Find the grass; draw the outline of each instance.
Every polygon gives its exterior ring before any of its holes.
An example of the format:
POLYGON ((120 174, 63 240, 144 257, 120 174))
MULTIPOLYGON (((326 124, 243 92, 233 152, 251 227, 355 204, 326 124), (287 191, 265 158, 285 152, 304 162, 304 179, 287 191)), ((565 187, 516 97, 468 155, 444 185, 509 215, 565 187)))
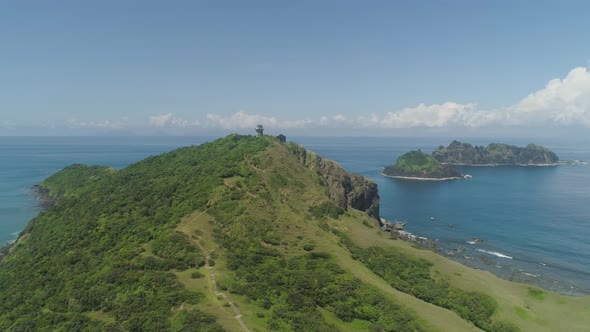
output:
POLYGON ((429 260, 434 264, 432 268, 440 271, 441 275, 453 286, 467 290, 480 291, 490 295, 497 300, 499 307, 494 317, 498 319, 512 322, 516 324, 524 331, 587 331, 590 324, 590 296, 580 297, 569 297, 552 292, 533 288, 529 285, 514 282, 502 279, 489 272, 470 268, 448 259, 431 251, 416 249, 412 245, 399 240, 395 241, 388 238, 377 236, 354 218, 344 220, 340 228, 346 230, 356 244, 363 247, 378 246, 393 246, 409 254, 429 260), (529 319, 524 320, 514 308, 517 307, 526 308, 529 319))
POLYGON ((515 309, 516 314, 521 318, 525 320, 531 319, 530 318, 530 316, 526 309, 519 306, 516 306, 515 309))
MULTIPOLYGON (((333 228, 350 235, 356 245, 363 247, 378 246, 393 246, 407 254, 426 259, 434 264, 432 269, 437 271, 436 278, 445 280, 455 287, 487 293, 497 300, 499 307, 493 318, 515 323, 524 331, 584 331, 590 324, 590 297, 571 298, 550 292, 534 290, 529 286, 500 279, 488 272, 469 268, 420 247, 416 247, 399 240, 393 240, 374 227, 374 220, 357 211, 351 210, 340 216, 336 221, 310 220, 305 212, 311 207, 325 201, 325 195, 318 186, 318 179, 311 178, 284 149, 272 145, 267 152, 255 157, 260 181, 268 184, 272 193, 273 224, 272 241, 263 245, 281 250, 287 257, 305 254, 307 250, 330 253, 341 267, 365 283, 379 289, 385 296, 414 311, 432 331, 479 331, 471 323, 467 322, 451 311, 438 307, 396 290, 362 264, 351 257, 348 251, 339 244, 339 238, 326 230, 333 228), (277 177, 277 172, 284 175, 277 177)), ((229 190, 245 191, 243 215, 254 220, 269 218, 267 213, 269 208, 259 195, 246 185, 246 179, 236 177, 225 180, 225 185, 229 190)), ((213 218, 205 212, 187 216, 177 229, 197 237, 210 252, 220 251, 212 237, 213 225, 209 222, 213 218)), ((250 302, 247 297, 230 294, 231 300, 240 307, 247 326, 254 331, 265 331, 271 313, 250 302)), ((228 330, 237 330, 230 309, 223 306, 223 302, 206 291, 206 312, 215 314, 228 330)), ((327 311, 322 309, 323 318, 344 331, 366 331, 369 327, 367 322, 355 320, 346 324, 327 311)), ((193 289, 210 287, 210 279, 207 271, 202 272, 206 278, 194 279, 190 277, 192 269, 178 274, 180 282, 193 289)), ((223 257, 218 257, 215 269, 218 282, 228 284, 232 282, 231 271, 225 268, 223 257)), ((240 226, 233 226, 236 232, 240 232, 240 226)), ((226 194, 221 190, 220 197, 226 194)))
POLYGON ((536 288, 529 287, 528 290, 528 295, 540 301, 544 300, 545 296, 545 292, 543 290, 536 288))
POLYGON ((332 324, 337 327, 341 331, 370 331, 371 323, 361 320, 355 319, 350 322, 344 322, 338 318, 335 314, 321 308, 321 312, 324 318, 328 323, 332 324))
POLYGON ((92 319, 98 320, 107 323, 114 323, 115 321, 116 320, 112 317, 111 317, 102 311, 93 311, 85 313, 86 316, 92 319))

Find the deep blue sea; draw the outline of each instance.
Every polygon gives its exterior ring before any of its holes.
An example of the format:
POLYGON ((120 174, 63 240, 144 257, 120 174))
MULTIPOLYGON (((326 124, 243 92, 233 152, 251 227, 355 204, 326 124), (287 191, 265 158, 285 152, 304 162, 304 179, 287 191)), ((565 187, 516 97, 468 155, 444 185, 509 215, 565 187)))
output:
MULTIPOLYGON (((590 294, 590 165, 567 165, 551 167, 462 167, 461 172, 474 176, 470 180, 431 182, 394 179, 381 176, 382 167, 394 163, 398 156, 412 149, 421 149, 427 153, 455 139, 483 145, 494 142, 522 145, 533 143, 544 145, 558 154, 562 160, 590 160, 590 143, 582 139, 534 139, 388 138, 300 137, 291 139, 327 158, 335 160, 350 171, 370 178, 378 183, 381 200, 381 216, 389 220, 403 220, 407 222, 406 229, 416 235, 435 240, 442 254, 467 265, 490 271, 506 279, 530 283, 571 295, 590 294), (474 244, 467 243, 474 238, 484 240, 474 244)), ((146 157, 168 151, 181 146, 197 144, 215 139, 204 137, 0 137, 0 243, 8 243, 15 240, 28 221, 38 213, 30 188, 51 174, 72 163, 105 165, 121 168, 146 157)))

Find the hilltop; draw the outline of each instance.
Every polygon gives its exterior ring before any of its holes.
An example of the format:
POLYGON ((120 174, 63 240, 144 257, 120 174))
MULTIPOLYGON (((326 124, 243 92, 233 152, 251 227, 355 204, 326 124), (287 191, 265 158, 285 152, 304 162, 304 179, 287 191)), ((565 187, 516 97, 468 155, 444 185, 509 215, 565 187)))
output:
POLYGON ((467 165, 520 165, 524 166, 533 165, 553 165, 559 162, 558 156, 553 152, 545 147, 533 144, 529 144, 525 147, 520 147, 512 145, 494 143, 490 144, 486 147, 480 146, 474 146, 470 144, 453 141, 447 147, 441 146, 431 154, 435 159, 442 163, 448 164, 467 165))
POLYGON ((463 175, 447 165, 444 165, 432 157, 418 150, 419 151, 414 150, 404 154, 398 158, 395 164, 384 168, 383 175, 391 177, 428 180, 463 179, 463 175))
POLYGON ((30 222, 0 264, 0 331, 480 331, 549 331, 553 330, 582 331, 590 324, 590 317, 586 314, 590 298, 570 298, 525 285, 504 281, 486 272, 470 269, 429 251, 413 247, 379 230, 379 198, 376 184, 293 143, 282 143, 274 138, 232 135, 209 143, 179 149, 135 163, 122 170, 73 164, 45 180, 41 185, 51 205, 30 222))

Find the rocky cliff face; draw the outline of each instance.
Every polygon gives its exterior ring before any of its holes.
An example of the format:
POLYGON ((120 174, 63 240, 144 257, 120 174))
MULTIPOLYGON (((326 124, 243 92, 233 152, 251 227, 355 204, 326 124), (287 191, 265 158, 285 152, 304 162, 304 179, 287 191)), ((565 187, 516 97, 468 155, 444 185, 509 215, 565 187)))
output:
POLYGON ((317 174, 318 178, 327 189, 329 197, 337 203, 341 208, 345 209, 352 208, 358 210, 363 211, 380 222, 379 209, 379 197, 376 183, 359 175, 349 173, 337 163, 331 160, 324 159, 312 152, 308 151, 300 146, 295 146, 290 149, 297 157, 299 162, 317 174))
POLYGON ((448 147, 441 146, 431 154, 434 158, 443 163, 450 164, 485 165, 534 165, 553 164, 559 162, 559 159, 555 153, 544 147, 532 144, 522 147, 511 145, 494 143, 490 144, 486 147, 480 146, 474 146, 470 144, 453 141, 448 147))

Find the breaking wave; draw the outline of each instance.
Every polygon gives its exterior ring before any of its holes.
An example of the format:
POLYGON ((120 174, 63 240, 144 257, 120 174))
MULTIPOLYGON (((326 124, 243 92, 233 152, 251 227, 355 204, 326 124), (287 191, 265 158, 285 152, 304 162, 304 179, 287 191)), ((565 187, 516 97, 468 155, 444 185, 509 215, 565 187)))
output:
POLYGON ((485 253, 496 256, 502 258, 513 259, 513 257, 506 255, 493 251, 489 251, 481 249, 476 249, 477 251, 485 253))

